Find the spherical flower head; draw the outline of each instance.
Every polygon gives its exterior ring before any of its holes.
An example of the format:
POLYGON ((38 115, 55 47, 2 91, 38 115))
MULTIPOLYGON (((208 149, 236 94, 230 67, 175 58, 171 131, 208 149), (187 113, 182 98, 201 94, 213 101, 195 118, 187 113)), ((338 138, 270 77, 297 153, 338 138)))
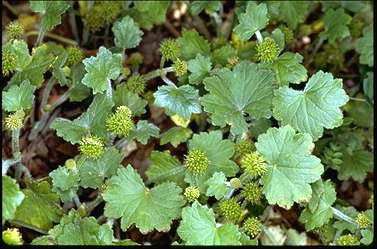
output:
POLYGON ((84 19, 84 23, 87 28, 93 33, 99 30, 111 22, 115 20, 122 10, 122 2, 118 1, 96 1, 93 6, 89 9, 87 3, 79 4, 80 8, 80 14, 84 19))
POLYGON ((75 170, 77 168, 76 161, 73 159, 69 159, 65 161, 65 165, 64 166, 69 169, 75 170))
POLYGON ((236 154, 240 155, 241 157, 245 155, 245 154, 252 153, 254 150, 255 152, 255 144, 250 140, 243 140, 235 144, 235 150, 236 154))
POLYGON ((234 189, 239 189, 242 185, 242 184, 239 178, 232 178, 230 181, 230 186, 234 189))
POLYGON ((5 243, 5 244, 10 245, 22 245, 23 243, 22 236, 17 228, 8 228, 8 229, 2 232, 2 238, 5 243))
POLYGON ((160 44, 160 51, 162 56, 167 60, 172 60, 172 61, 176 60, 179 55, 180 47, 177 41, 173 39, 164 39, 160 44))
POLYGON ((260 60, 265 63, 270 63, 274 62, 277 58, 279 54, 279 48, 275 41, 272 39, 267 37, 260 43, 258 43, 256 48, 257 50, 257 55, 259 59, 260 60))
POLYGON ((138 52, 134 52, 136 53, 132 53, 129 58, 128 61, 130 64, 135 65, 142 64, 144 58, 142 54, 138 52))
POLYGON ((258 184, 253 183, 249 183, 245 185, 241 191, 241 196, 245 198, 245 200, 251 203, 252 204, 260 204, 261 202, 262 194, 262 190, 259 186, 258 184))
POLYGON ((2 48, 2 72, 4 76, 8 76, 11 73, 16 69, 16 59, 15 55, 11 50, 10 46, 5 46, 3 47, 2 48))
POLYGON ((182 61, 179 59, 178 59, 174 62, 173 66, 176 76, 180 77, 181 76, 185 75, 187 72, 187 62, 183 61, 182 61))
POLYGON ((24 33, 24 29, 23 25, 19 22, 18 21, 14 21, 9 23, 6 28, 6 31, 10 40, 12 39, 16 39, 20 38, 23 34, 24 33))
POLYGON ((67 62, 66 62, 68 66, 74 65, 80 62, 81 62, 84 57, 84 53, 83 52, 80 48, 76 47, 69 47, 67 48, 68 56, 67 62))
POLYGON ((8 130, 9 128, 9 130, 22 128, 23 124, 23 122, 25 114, 23 110, 19 110, 14 113, 9 115, 5 120, 5 125, 8 130))
POLYGON ((354 235, 350 234, 347 235, 344 235, 339 237, 336 241, 336 245, 345 246, 361 245, 358 239, 354 235))
POLYGON ((284 25, 281 29, 284 35, 285 41, 286 44, 290 44, 293 41, 294 37, 292 30, 288 28, 288 27, 284 25))
POLYGON ((356 222, 359 226, 362 229, 366 228, 370 225, 372 224, 372 220, 371 222, 365 213, 359 213, 356 218, 356 222))
POLYGON ((104 151, 104 144, 102 140, 98 137, 89 135, 85 137, 81 140, 79 148, 81 152, 85 155, 94 159, 96 159, 100 157, 104 151))
POLYGON ((241 167, 244 168, 245 173, 251 176, 261 176, 266 173, 267 169, 266 165, 265 160, 262 155, 257 152, 253 152, 247 154, 243 156, 240 162, 241 163, 241 167))
POLYGON ((132 114, 131 110, 126 106, 119 106, 116 111, 115 113, 111 114, 107 120, 107 127, 109 131, 117 135, 125 136, 129 136, 128 135, 130 131, 133 127, 132 114))
POLYGON ((199 149, 191 149, 185 159, 185 167, 186 165, 188 171, 195 175, 201 175, 205 173, 209 165, 209 160, 207 156, 204 152, 199 149))
POLYGON ((244 223, 243 228, 244 226, 245 232, 245 233, 249 235, 253 238, 255 238, 261 231, 261 227, 262 225, 259 219, 255 217, 249 217, 244 223))
POLYGON ((239 204, 236 199, 232 198, 232 199, 225 200, 220 203, 219 207, 221 215, 223 216, 230 221, 234 221, 233 222, 237 221, 241 213, 241 208, 239 204))
POLYGON ((144 92, 145 88, 145 80, 143 76, 138 74, 133 74, 127 81, 127 88, 132 92, 136 94, 141 94, 144 92))
POLYGON ((197 187, 191 186, 190 186, 185 189, 184 196, 186 197, 187 201, 192 202, 193 202, 198 199, 200 195, 200 191, 197 187))

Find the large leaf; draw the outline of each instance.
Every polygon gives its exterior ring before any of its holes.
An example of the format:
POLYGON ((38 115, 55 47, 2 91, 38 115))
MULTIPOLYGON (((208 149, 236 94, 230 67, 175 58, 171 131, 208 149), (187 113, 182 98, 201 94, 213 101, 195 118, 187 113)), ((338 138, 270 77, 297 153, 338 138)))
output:
POLYGON ((269 18, 267 12, 267 7, 265 3, 260 3, 262 4, 257 5, 257 3, 253 1, 249 1, 246 8, 246 12, 238 15, 239 23, 234 29, 234 30, 240 38, 242 40, 247 40, 251 38, 255 32, 260 30, 264 28, 268 24, 269 18))
POLYGON ((31 55, 30 57, 28 46, 27 43, 23 40, 14 40, 9 43, 11 47, 12 52, 15 54, 16 64, 16 71, 21 71, 29 64, 32 59, 31 55))
POLYGON ((299 84, 300 83, 307 80, 307 72, 306 68, 302 65, 303 57, 298 53, 285 52, 270 66, 275 70, 276 80, 279 85, 289 85, 289 83, 299 84))
POLYGON ((19 223, 32 226, 47 232, 53 225, 53 223, 59 222, 63 212, 59 205, 60 201, 59 196, 52 192, 50 184, 46 180, 41 182, 31 182, 28 187, 29 188, 23 190, 25 197, 21 204, 17 209, 14 219, 16 221, 19 223))
POLYGON ((177 88, 173 86, 163 86, 159 87, 157 91, 154 93, 155 101, 155 105, 160 107, 165 108, 166 113, 170 116, 176 114, 186 120, 190 119, 192 113, 201 113, 201 107, 199 101, 199 91, 189 85, 184 85, 177 88))
POLYGON ((241 134, 246 131, 248 127, 244 115, 248 114, 257 119, 263 117, 269 118, 271 115, 274 75, 272 71, 261 67, 255 64, 244 61, 234 67, 233 71, 226 68, 221 69, 213 76, 204 79, 205 87, 210 93, 201 98, 201 102, 207 112, 211 113, 211 120, 212 124, 223 127, 227 124, 231 125, 231 132, 234 134, 241 134))
POLYGON ((309 201, 312 194, 312 190, 310 184, 318 180, 323 172, 324 168, 319 159, 311 154, 314 145, 309 134, 296 133, 293 128, 288 125, 280 128, 269 128, 266 133, 259 136, 256 145, 257 151, 263 155, 267 163, 267 173, 262 177, 263 191, 270 205, 276 204, 288 209, 296 202, 309 201))
POLYGON ((105 209, 105 216, 111 218, 121 218, 121 227, 125 232, 134 222, 141 232, 145 234, 155 229, 159 231, 169 231, 172 220, 180 216, 181 208, 185 203, 182 195, 180 195, 183 190, 174 183, 168 182, 158 185, 151 189, 146 188, 139 174, 130 165, 125 168, 118 169, 117 175, 112 177, 109 181, 109 188, 103 193, 103 197, 106 202, 105 209))
POLYGON ((335 42, 336 39, 341 39, 351 35, 347 25, 351 23, 352 17, 346 14, 343 8, 339 8, 336 10, 331 9, 325 12, 324 18, 324 22, 325 30, 321 35, 325 35, 323 36, 329 39, 329 42, 335 42))
POLYGON ((368 66, 373 67, 374 63, 373 42, 374 42, 373 35, 373 24, 370 24, 370 25, 364 28, 363 31, 363 37, 356 40, 355 47, 356 51, 360 54, 360 56, 359 60, 361 64, 367 64, 368 66))
POLYGON ((109 50, 102 46, 101 45, 98 52, 96 57, 93 56, 89 58, 84 59, 83 63, 87 72, 82 80, 83 84, 93 89, 93 94, 99 93, 103 93, 109 86, 111 88, 110 79, 114 80, 118 77, 121 72, 122 68, 122 54, 112 54, 109 50))
POLYGON ((240 240, 241 234, 238 230, 238 226, 231 224, 222 224, 219 228, 217 225, 215 219, 215 215, 212 209, 195 201, 191 207, 185 207, 182 211, 182 220, 179 227, 177 231, 178 235, 182 238, 186 245, 241 245, 240 240))
POLYGON ((55 26, 60 24, 61 22, 61 16, 70 6, 69 2, 63 1, 30 1, 30 5, 31 9, 35 12, 39 12, 42 16, 41 24, 41 28, 46 31, 48 31, 52 30, 55 26))
POLYGON ((11 85, 11 86, 7 91, 3 91, 2 94, 2 108, 7 111, 9 112, 13 112, 21 109, 26 110, 31 108, 34 100, 34 92, 36 88, 35 86, 31 85, 29 81, 25 79, 20 85, 20 86, 15 85, 11 85))
POLYGON ((10 177, 5 175, 6 176, 2 176, 2 216, 3 220, 6 220, 13 219, 16 212, 16 208, 20 205, 24 198, 25 197, 23 193, 20 189, 18 184, 15 180, 10 177))
POLYGON ((180 47, 180 52, 181 56, 184 60, 188 60, 193 59, 199 54, 201 54, 204 56, 209 56, 210 54, 210 46, 207 40, 206 40, 201 36, 199 35, 197 31, 193 30, 189 31, 190 30, 183 29, 182 34, 182 36, 177 39, 177 41, 180 47))
POLYGON ((299 218, 299 221, 305 224, 306 231, 309 231, 313 229, 321 226, 328 223, 333 216, 333 212, 331 208, 332 204, 336 201, 336 194, 335 189, 330 180, 323 182, 320 180, 312 184, 313 195, 309 202, 307 207, 303 210, 299 218))
POLYGON ((349 98, 343 88, 342 79, 333 79, 332 73, 326 73, 319 71, 310 78, 303 91, 295 90, 285 86, 275 90, 273 102, 274 107, 273 112, 273 116, 280 121, 282 126, 288 124, 298 131, 308 133, 312 136, 314 141, 321 137, 323 133, 323 128, 331 129, 342 125, 343 115, 340 107, 346 103, 349 98))
POLYGON ((131 130, 129 135, 128 138, 130 140, 135 139, 141 143, 145 145, 148 141, 150 137, 154 137, 158 138, 159 136, 159 131, 160 131, 158 127, 151 123, 149 123, 145 120, 139 120, 137 124, 135 129, 131 130))
POLYGON ((125 16, 122 20, 115 22, 112 28, 113 34, 114 32, 115 39, 114 41, 116 46, 123 49, 134 48, 140 44, 143 33, 139 28, 139 26, 135 23, 131 17, 127 16, 125 16))

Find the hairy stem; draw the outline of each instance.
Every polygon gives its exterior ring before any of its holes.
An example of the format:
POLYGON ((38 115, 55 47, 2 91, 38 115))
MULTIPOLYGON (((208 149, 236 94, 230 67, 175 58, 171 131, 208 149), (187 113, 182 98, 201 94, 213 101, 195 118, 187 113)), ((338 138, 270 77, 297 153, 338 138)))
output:
POLYGON ((36 47, 42 42, 45 35, 45 30, 41 28, 38 33, 38 36, 36 41, 34 45, 34 47, 36 47))
POLYGON ((176 88, 178 87, 170 80, 165 76, 161 76, 161 78, 167 85, 172 86, 176 88))
MULTIPOLYGON (((29 36, 38 35, 38 38, 36 39, 43 39, 44 36, 45 36, 52 39, 56 40, 60 42, 74 46, 77 46, 78 44, 77 42, 68 38, 63 37, 56 34, 55 34, 48 32, 43 32, 43 34, 40 33, 42 32, 34 31, 30 31, 26 33, 25 36, 29 36), (43 35, 43 37, 40 38, 41 35, 43 35)), ((36 47, 41 41, 37 42, 36 41, 35 47, 36 47)))
POLYGON ((145 81, 151 80, 151 79, 162 76, 162 75, 166 75, 166 73, 170 72, 174 72, 174 68, 172 67, 166 67, 168 68, 157 69, 146 74, 144 76, 145 81))
POLYGON ((73 198, 73 202, 74 202, 77 208, 80 208, 81 204, 81 202, 76 194, 73 198))
POLYGON ((40 229, 36 227, 29 224, 26 224, 20 221, 12 220, 8 221, 13 224, 27 228, 42 234, 47 235, 48 235, 48 232, 40 229))
POLYGON ((333 212, 336 219, 337 217, 337 219, 345 221, 356 226, 358 226, 358 225, 354 220, 354 219, 348 216, 339 210, 333 207, 330 208, 334 211, 333 212))
POLYGON ((258 29, 255 33, 257 39, 259 43, 262 43, 263 41, 263 37, 259 30, 258 29))

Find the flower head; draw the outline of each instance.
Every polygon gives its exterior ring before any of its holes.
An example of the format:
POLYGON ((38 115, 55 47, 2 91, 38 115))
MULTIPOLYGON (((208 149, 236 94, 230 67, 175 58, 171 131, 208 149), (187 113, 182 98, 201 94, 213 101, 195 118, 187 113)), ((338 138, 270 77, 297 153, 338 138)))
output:
POLYGON ((255 217, 250 217, 244 222, 243 226, 245 230, 246 234, 250 235, 253 239, 254 238, 261 232, 261 225, 262 225, 259 219, 255 217))
POLYGON ((185 189, 184 195, 189 202, 193 202, 197 199, 198 199, 200 195, 200 191, 197 187, 191 186, 190 186, 185 189))
POLYGON ((241 196, 245 198, 246 200, 252 204, 260 204, 261 202, 262 194, 262 190, 258 185, 258 184, 253 183, 249 183, 245 185, 241 191, 241 196))
POLYGON ((162 41, 160 45, 160 51, 163 57, 167 60, 172 60, 172 61, 176 60, 179 55, 180 48, 178 43, 176 40, 172 39, 166 39, 162 41))
POLYGON ((6 46, 2 47, 2 72, 4 76, 8 76, 11 73, 16 69, 16 59, 15 54, 11 51, 11 47, 9 46, 6 46))
POLYGON ((22 245, 23 243, 22 236, 17 228, 8 228, 8 229, 2 232, 2 238, 5 243, 9 245, 22 245))
POLYGON ((81 140, 79 148, 82 153, 87 156, 92 158, 96 159, 100 157, 104 151, 104 144, 102 140, 98 137, 89 135, 85 137, 81 140))
POLYGON ((225 200, 220 203, 219 207, 221 215, 225 217, 227 219, 234 222, 237 221, 241 213, 241 208, 239 204, 236 199, 232 198, 232 199, 225 200))
POLYGON ((69 159, 65 161, 65 165, 64 166, 69 169, 75 169, 77 168, 76 161, 73 159, 69 159))
POLYGON ((116 110, 116 112, 110 115, 108 119, 107 120, 107 127, 109 131, 117 135, 125 136, 129 136, 128 135, 130 131, 133 127, 132 114, 131 110, 126 106, 119 106, 116 110))
POLYGON ((367 228, 370 224, 371 226, 372 222, 365 213, 359 213, 356 218, 356 222, 359 226, 362 229, 367 228))
POLYGON ((240 155, 241 157, 248 153, 253 153, 251 152, 255 151, 255 144, 250 140, 242 140, 235 144, 235 150, 236 154, 240 155))
POLYGON ((83 52, 80 48, 76 47, 68 47, 67 50, 68 54, 67 65, 69 66, 74 65, 80 62, 81 62, 84 57, 84 53, 83 52))
POLYGON ((251 176, 262 176, 267 170, 265 160, 262 155, 257 152, 253 152, 251 153, 245 154, 242 158, 240 162, 241 163, 241 167, 244 169, 245 173, 251 176))
POLYGON ((9 37, 9 39, 15 39, 19 38, 23 35, 24 31, 24 27, 23 26, 20 22, 16 21, 12 22, 11 22, 7 25, 6 30, 9 37))
POLYGON ((339 237, 336 241, 336 245, 346 246, 359 245, 360 245, 359 239, 353 235, 351 234, 347 234, 349 235, 344 235, 339 237))
POLYGON ((270 63, 274 62, 277 58, 279 54, 279 48, 275 41, 272 39, 267 37, 267 38, 264 39, 263 42, 257 44, 257 53, 259 60, 260 60, 265 63, 270 63))
POLYGON ((230 186, 234 189, 239 189, 242 185, 242 184, 239 178, 232 178, 230 181, 230 186))
POLYGON ((22 128, 23 124, 24 116, 25 116, 25 112, 23 110, 19 110, 14 113, 9 115, 9 116, 5 118, 5 124, 6 128, 10 130, 15 129, 22 128))
POLYGON ((182 76, 186 74, 187 72, 187 62, 183 61, 182 61, 179 59, 178 59, 174 62, 173 66, 176 76, 182 76))
POLYGON ((204 152, 199 149, 191 149, 185 159, 185 167, 186 165, 188 171, 195 175, 201 175, 205 173, 209 165, 209 160, 207 156, 204 152))
POLYGON ((136 94, 141 94, 144 92, 145 88, 145 80, 143 76, 138 74, 133 74, 127 81, 127 88, 132 92, 136 94))

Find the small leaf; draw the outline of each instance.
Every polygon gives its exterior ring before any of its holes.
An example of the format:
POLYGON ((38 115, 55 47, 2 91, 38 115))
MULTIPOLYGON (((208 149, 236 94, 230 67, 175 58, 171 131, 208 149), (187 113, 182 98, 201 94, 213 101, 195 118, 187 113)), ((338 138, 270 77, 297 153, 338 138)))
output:
POLYGON ((342 79, 333 79, 332 73, 326 73, 319 71, 310 78, 303 91, 295 90, 285 86, 275 90, 273 101, 274 108, 273 111, 273 117, 280 121, 282 126, 288 124, 298 131, 308 133, 312 136, 314 141, 321 137, 323 133, 323 128, 331 129, 342 125, 343 115, 340 107, 345 104, 346 104, 349 98, 343 88, 342 79))
POLYGON ((132 115, 135 116, 140 116, 140 115, 145 113, 146 112, 145 108, 147 104, 147 101, 141 98, 136 94, 133 93, 129 91, 126 84, 122 83, 122 84, 117 85, 117 87, 113 94, 113 98, 115 105, 115 107, 122 106, 122 105, 126 106, 132 111, 132 115))
POLYGON ((72 67, 71 72, 72 88, 71 92, 69 96, 69 100, 72 102, 76 101, 79 102, 87 98, 91 93, 91 89, 86 86, 82 83, 82 79, 85 75, 85 71, 84 64, 81 62, 72 67))
POLYGON ((207 186, 208 184, 208 188, 206 194, 206 195, 210 197, 211 196, 215 196, 216 199, 219 200, 228 194, 229 190, 229 189, 225 183, 227 179, 226 178, 223 172, 215 172, 211 178, 206 181, 207 186))
POLYGON ((324 170, 319 158, 311 155, 311 150, 315 147, 309 134, 295 133, 293 128, 288 125, 280 128, 269 128, 266 133, 259 136, 256 145, 257 151, 263 155, 267 163, 267 173, 262 177, 263 191, 270 205, 277 204, 282 207, 288 209, 292 206, 294 202, 309 201, 312 194, 312 190, 309 184, 317 181, 320 177, 324 170), (291 191, 286 191, 288 189, 291 191))
POLYGON ((131 130, 129 135, 128 138, 130 140, 135 139, 144 145, 147 144, 148 140, 150 137, 154 137, 158 138, 159 136, 159 131, 160 131, 158 127, 151 123, 149 123, 145 120, 139 120, 137 124, 136 129, 131 130))
POLYGON ((7 111, 9 112, 13 112, 21 109, 23 110, 27 110, 32 108, 32 106, 34 99, 34 92, 36 89, 36 87, 30 84, 30 83, 27 79, 20 84, 20 86, 15 85, 11 85, 10 87, 7 91, 3 91, 2 94, 2 108, 7 111))
POLYGON ((369 72, 367 73, 367 77, 363 82, 363 91, 368 97, 372 102, 373 104, 373 99, 374 93, 373 95, 374 84, 374 80, 373 82, 374 77, 374 73, 373 72, 369 72))
POLYGON ((278 57, 278 58, 271 66, 275 72, 277 83, 282 86, 287 85, 288 87, 289 83, 298 84, 302 82, 307 80, 307 72, 306 68, 302 65, 303 57, 298 53, 294 54, 290 52, 287 52, 278 57))
POLYGON ((210 46, 207 40, 206 40, 201 36, 199 35, 197 31, 193 30, 189 31, 185 29, 183 29, 182 34, 182 36, 177 39, 177 41, 180 47, 180 52, 182 59, 187 60, 194 59, 198 54, 202 54, 204 56, 209 56, 210 54, 210 46))
POLYGON ((102 46, 101 45, 98 52, 96 57, 93 56, 89 58, 84 59, 83 63, 87 72, 82 80, 83 84, 93 89, 93 94, 99 93, 103 93, 107 89, 110 79, 114 80, 118 77, 121 72, 122 68, 122 54, 112 54, 109 50, 102 46))
POLYGON ((271 33, 271 38, 275 41, 279 48, 279 55, 284 48, 285 44, 285 36, 281 29, 277 28, 271 33))
POLYGON ((186 245, 241 245, 240 240, 241 234, 238 230, 238 226, 231 224, 224 224, 219 227, 216 226, 215 215, 212 209, 195 201, 191 206, 185 207, 182 211, 182 220, 179 226, 177 231, 178 235, 182 238, 186 245))
POLYGON ((79 175, 77 171, 74 171, 65 167, 60 167, 50 172, 49 175, 52 179, 53 187, 52 186, 52 191, 58 194, 61 198, 63 202, 68 202, 72 201, 72 199, 76 194, 79 187, 79 183, 80 179, 79 175))
POLYGON ((16 208, 21 204, 24 199, 25 195, 23 193, 20 189, 18 183, 11 177, 4 175, 2 177, 2 217, 4 221, 7 220, 13 219, 16 212, 16 208))
POLYGON ((206 57, 200 54, 198 54, 195 59, 190 60, 188 63, 188 69, 191 73, 189 76, 189 83, 197 85, 201 83, 204 78, 209 75, 210 71, 211 71, 212 65, 210 57, 206 57))
POLYGON ((265 3, 258 4, 253 1, 247 2, 246 12, 238 15, 239 23, 234 29, 234 30, 240 38, 242 40, 249 40, 253 36, 255 32, 263 29, 269 23, 269 18, 267 12, 267 7, 265 3))
POLYGON ((192 113, 201 113, 201 107, 199 101, 199 91, 189 85, 184 85, 177 88, 173 86, 160 86, 157 91, 153 94, 155 98, 155 105, 160 107, 165 108, 166 113, 170 116, 177 114, 181 117, 185 119, 190 119, 192 113))
POLYGON ((179 217, 181 212, 181 208, 185 202, 181 194, 182 190, 174 183, 168 182, 158 185, 151 189, 146 188, 139 174, 129 164, 126 168, 122 168, 118 169, 117 175, 112 177, 109 181, 109 188, 102 194, 103 198, 106 202, 104 215, 111 218, 121 218, 121 228, 125 232, 134 222, 142 234, 146 234, 154 229, 158 231, 169 231, 172 220, 179 217))
POLYGON ((31 1, 30 4, 31 9, 35 12, 37 12, 41 13, 42 17, 41 22, 41 26, 43 30, 48 31, 52 30, 55 26, 60 24, 61 22, 61 16, 70 6, 69 2, 63 1, 31 1))
POLYGON ((184 142, 191 137, 192 133, 191 129, 182 127, 172 127, 172 128, 160 135, 160 145, 164 145, 165 144, 170 143, 174 146, 172 147, 176 147, 183 142, 184 142))
POLYGON ((127 16, 125 16, 122 20, 115 22, 112 28, 113 34, 114 32, 115 39, 114 41, 116 46, 123 49, 134 48, 140 44, 143 33, 139 28, 139 26, 135 23, 131 17, 127 16))
POLYGON ((370 24, 370 25, 364 28, 363 31, 363 37, 356 40, 355 44, 355 48, 356 50, 360 55, 360 56, 359 60, 361 64, 366 64, 371 67, 373 67, 374 63, 373 42, 374 42, 373 35, 373 24, 370 24))
POLYGON ((325 12, 324 18, 324 22, 325 30, 321 35, 328 38, 330 43, 334 43, 336 39, 342 39, 348 36, 350 36, 350 32, 347 26, 351 22, 352 18, 352 17, 346 14, 343 8, 339 8, 336 10, 331 9, 325 12))

